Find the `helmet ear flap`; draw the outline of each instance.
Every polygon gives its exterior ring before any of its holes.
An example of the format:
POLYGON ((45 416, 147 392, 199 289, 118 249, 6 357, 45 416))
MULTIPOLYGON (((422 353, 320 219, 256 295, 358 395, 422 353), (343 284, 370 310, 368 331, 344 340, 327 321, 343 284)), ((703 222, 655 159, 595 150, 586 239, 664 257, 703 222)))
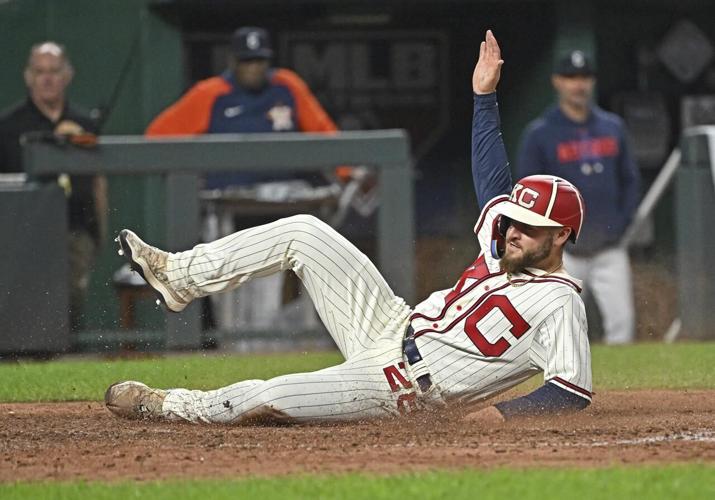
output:
POLYGON ((503 215, 498 215, 493 222, 491 249, 492 258, 498 259, 502 257, 504 252, 505 246, 506 231, 511 223, 511 219, 503 215))
POLYGON ((508 217, 500 214, 497 226, 497 230, 499 235, 506 238, 506 233, 508 228, 511 224, 512 220, 508 217))

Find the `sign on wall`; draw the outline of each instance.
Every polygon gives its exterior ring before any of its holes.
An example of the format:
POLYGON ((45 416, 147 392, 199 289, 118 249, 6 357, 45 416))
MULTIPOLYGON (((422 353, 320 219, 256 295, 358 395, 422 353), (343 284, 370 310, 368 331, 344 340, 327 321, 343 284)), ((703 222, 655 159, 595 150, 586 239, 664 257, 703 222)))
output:
POLYGON ((295 70, 308 84, 342 130, 390 128, 405 128, 410 132, 414 154, 418 157, 427 152, 446 130, 449 118, 448 70, 447 38, 444 33, 433 31, 353 31, 347 32, 325 31, 293 31, 280 34, 279 65, 295 70))

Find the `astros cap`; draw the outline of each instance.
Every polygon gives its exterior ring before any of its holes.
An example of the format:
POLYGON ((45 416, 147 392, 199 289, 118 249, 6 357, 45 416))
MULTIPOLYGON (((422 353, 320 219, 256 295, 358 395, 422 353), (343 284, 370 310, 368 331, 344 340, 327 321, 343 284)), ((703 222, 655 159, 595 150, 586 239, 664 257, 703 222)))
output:
POLYGON ((240 27, 232 34, 231 45, 234 54, 239 60, 262 59, 269 59, 273 57, 273 52, 269 35, 265 29, 258 27, 240 27))
POLYGON ((559 58, 556 62, 553 69, 553 74, 557 75, 568 76, 582 75, 585 76, 593 76, 595 73, 595 67, 590 57, 583 50, 572 50, 559 58))

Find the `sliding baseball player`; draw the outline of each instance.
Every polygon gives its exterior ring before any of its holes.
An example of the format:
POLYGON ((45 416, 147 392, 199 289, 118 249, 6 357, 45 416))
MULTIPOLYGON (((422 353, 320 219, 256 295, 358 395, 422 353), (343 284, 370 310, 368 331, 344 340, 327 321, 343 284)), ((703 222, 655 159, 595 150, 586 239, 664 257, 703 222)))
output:
POLYGON ((545 383, 530 394, 483 408, 464 417, 469 421, 491 426, 518 416, 546 415, 583 409, 591 402, 591 367, 585 310, 579 295, 581 284, 567 273, 562 262, 564 246, 576 243, 584 216, 583 200, 577 189, 567 181, 554 176, 529 176, 512 185, 505 151, 501 136, 496 91, 503 62, 497 41, 489 30, 482 43, 473 76, 474 101, 472 171, 481 211, 475 228, 480 254, 450 289, 437 291, 413 308, 395 295, 371 261, 336 231, 313 216, 299 215, 248 229, 183 252, 168 253, 146 244, 133 231, 123 230, 118 237, 120 251, 147 281, 170 311, 179 312, 196 298, 231 290, 251 280, 290 268, 302 280, 324 324, 346 361, 316 372, 284 375, 268 380, 246 380, 214 390, 154 389, 133 380, 109 386, 104 399, 110 412, 129 418, 156 418, 212 423, 239 424, 266 420, 288 422, 343 421, 399 415, 419 409, 486 400, 542 372, 545 383))

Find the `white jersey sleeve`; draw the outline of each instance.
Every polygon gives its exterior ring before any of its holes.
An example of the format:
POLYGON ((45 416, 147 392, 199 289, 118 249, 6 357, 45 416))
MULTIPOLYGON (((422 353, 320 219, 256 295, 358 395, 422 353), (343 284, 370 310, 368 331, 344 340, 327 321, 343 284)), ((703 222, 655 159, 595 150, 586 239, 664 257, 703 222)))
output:
POLYGON ((487 266, 491 272, 498 272, 500 269, 498 257, 496 255, 496 251, 493 247, 494 241, 495 227, 499 213, 495 208, 501 203, 509 199, 509 195, 501 195, 494 198, 487 203, 482 211, 478 220, 474 228, 474 232, 477 236, 482 256, 484 255, 487 266))
POLYGON ((591 401, 592 383, 590 348, 587 333, 587 323, 585 309, 583 302, 578 294, 575 292, 564 298, 561 304, 557 307, 547 320, 542 323, 533 340, 532 361, 543 370, 545 382, 552 383, 566 390, 591 401))

